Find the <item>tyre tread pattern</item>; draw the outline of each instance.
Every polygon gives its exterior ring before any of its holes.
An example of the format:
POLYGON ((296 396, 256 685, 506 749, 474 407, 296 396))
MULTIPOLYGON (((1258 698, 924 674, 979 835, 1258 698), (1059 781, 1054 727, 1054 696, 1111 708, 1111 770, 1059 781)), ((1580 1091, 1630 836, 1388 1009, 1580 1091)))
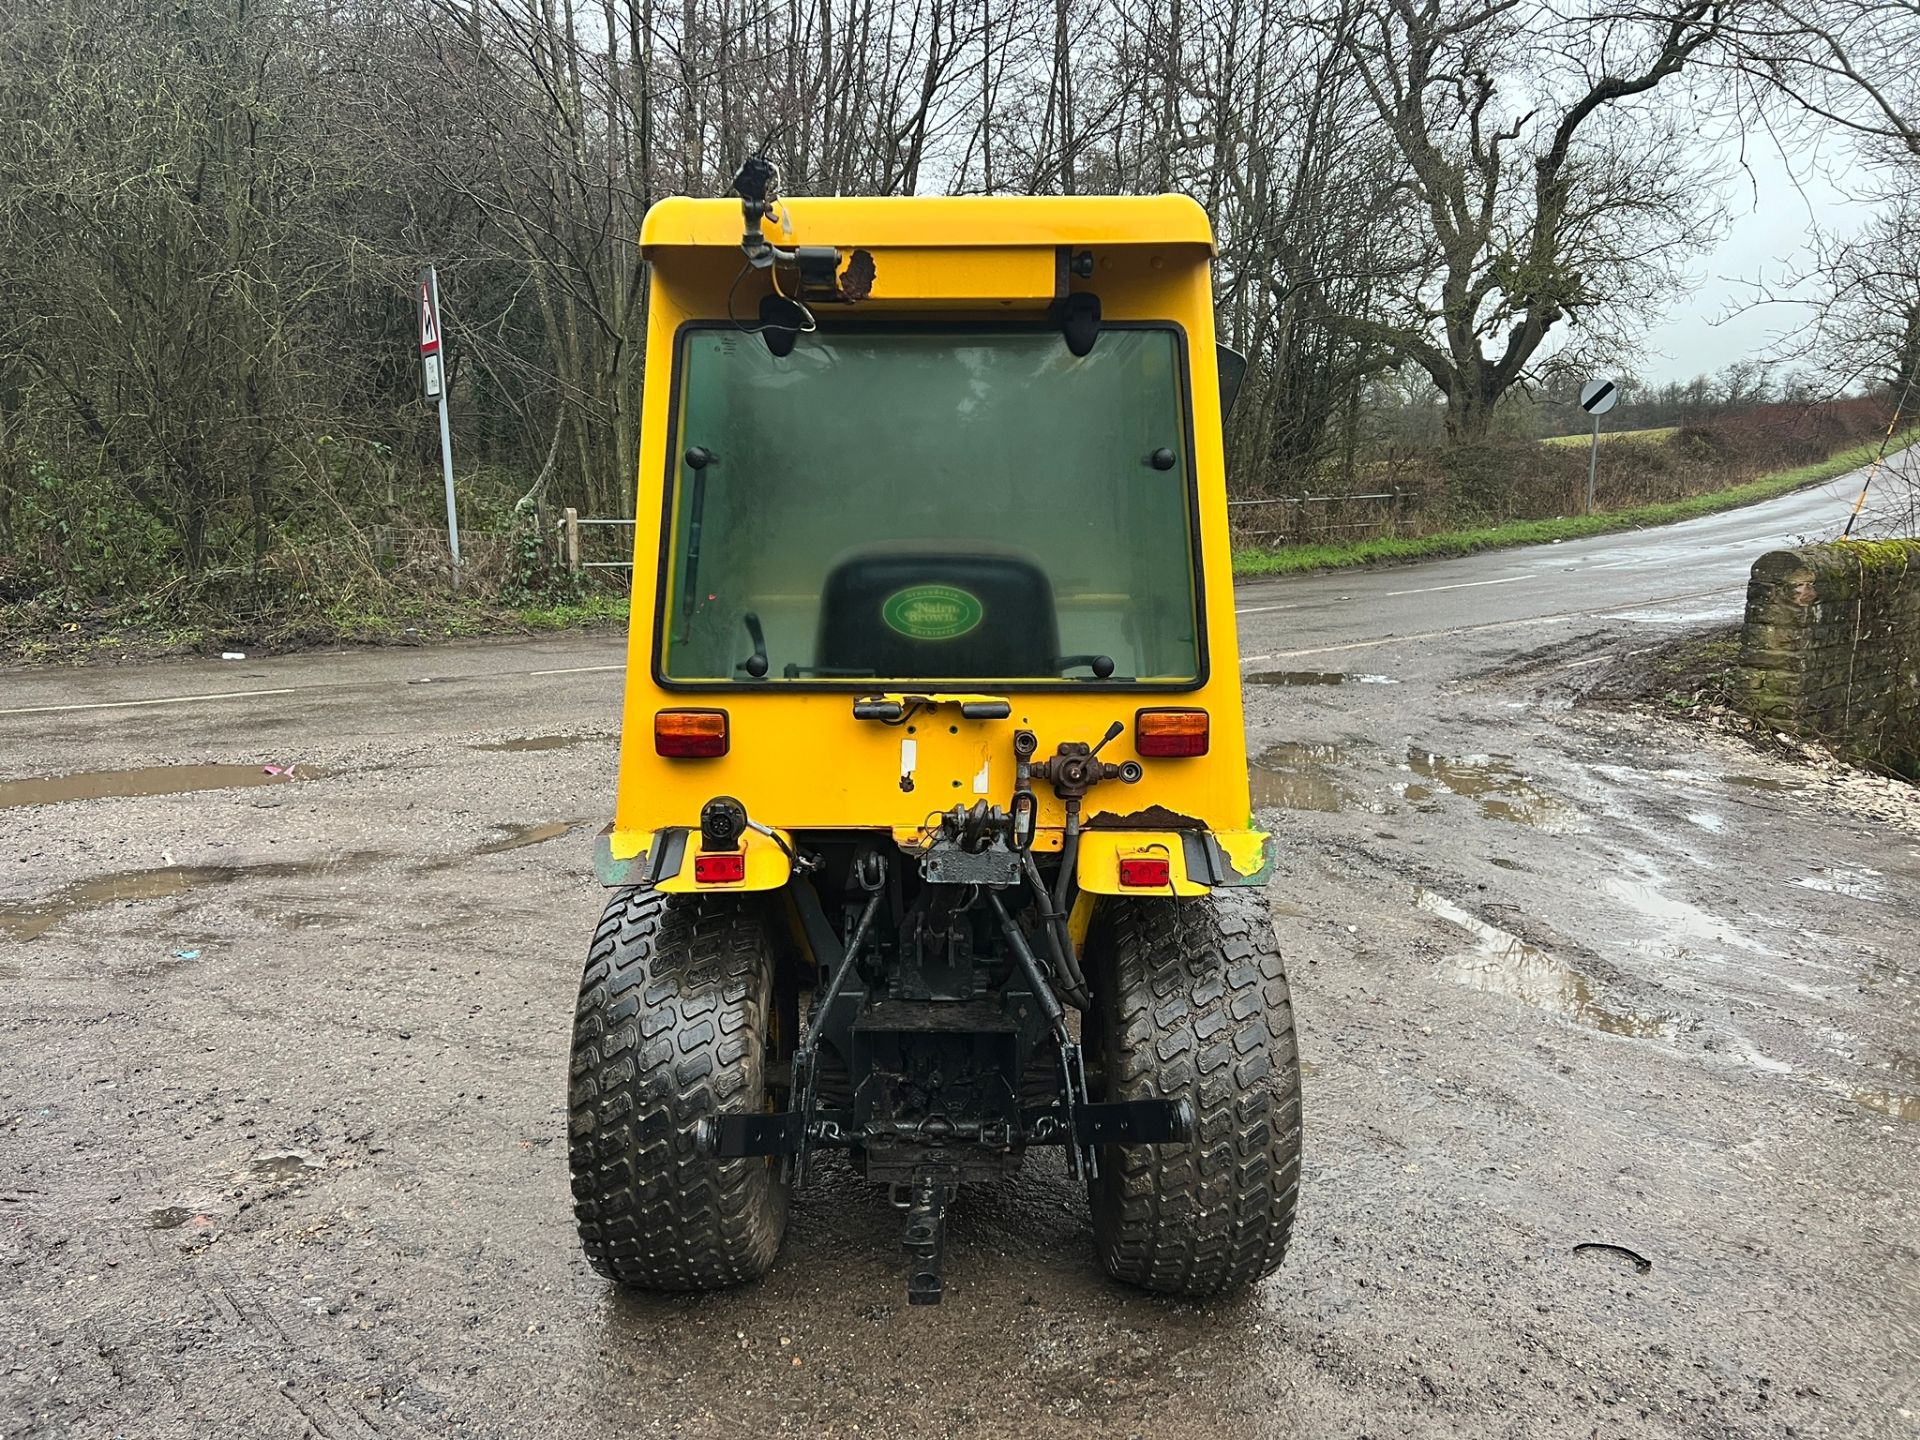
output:
POLYGON ((1103 1150, 1100 1175, 1088 1186, 1100 1261, 1112 1277, 1153 1291, 1198 1298, 1221 1294, 1256 1282, 1277 1270, 1287 1250, 1297 1202, 1301 1149, 1300 1078, 1289 987, 1263 895, 1218 890, 1205 900, 1124 898, 1105 902, 1096 922, 1096 953, 1105 963, 1095 1010, 1109 1099, 1187 1098, 1197 1121, 1192 1142, 1103 1150))
POLYGON ((758 1278, 771 1266, 784 1234, 788 1195, 763 1159, 716 1160, 697 1153, 692 1128, 704 1115, 758 1110, 765 1096, 765 1045, 771 1019, 773 960, 759 912, 727 898, 669 895, 639 887, 615 894, 596 929, 580 988, 571 1055, 569 1149, 576 1223, 587 1259, 597 1274, 634 1288, 684 1291, 717 1288, 758 1278))

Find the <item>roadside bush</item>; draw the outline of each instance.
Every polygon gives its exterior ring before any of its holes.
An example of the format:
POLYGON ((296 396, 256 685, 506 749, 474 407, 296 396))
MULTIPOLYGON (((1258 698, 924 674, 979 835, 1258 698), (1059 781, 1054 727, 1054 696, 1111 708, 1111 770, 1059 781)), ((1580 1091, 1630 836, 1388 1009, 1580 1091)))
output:
MULTIPOLYGON (((1312 498, 1285 506, 1240 506, 1235 512, 1238 544, 1276 545, 1425 535, 1579 514, 1585 508, 1589 447, 1501 437, 1463 446, 1385 447, 1356 466, 1350 478, 1315 480, 1312 498)), ((1596 487, 1597 509, 1611 511, 1711 494, 1766 475, 1817 463, 1876 438, 1886 426, 1886 403, 1869 397, 1814 405, 1779 403, 1680 427, 1659 439, 1602 438, 1596 487)))

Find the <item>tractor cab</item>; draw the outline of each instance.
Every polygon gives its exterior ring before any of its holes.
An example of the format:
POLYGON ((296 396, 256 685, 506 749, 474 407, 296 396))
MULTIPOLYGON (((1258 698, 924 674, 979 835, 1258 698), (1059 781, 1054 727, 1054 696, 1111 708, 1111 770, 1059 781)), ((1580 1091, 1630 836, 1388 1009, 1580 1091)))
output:
POLYGON ((591 950, 575 1023, 571 1139, 577 1217, 589 1260, 609 1278, 644 1288, 706 1288, 760 1275, 776 1258, 789 1194, 826 1155, 891 1188, 906 1210, 911 1299, 944 1293, 944 1210, 955 1185, 1004 1179, 1036 1148, 1059 1148, 1090 1192, 1096 1253, 1115 1276, 1177 1294, 1212 1294, 1266 1275, 1285 1252, 1298 1169, 1298 1069, 1284 975, 1261 897, 1272 842, 1251 823, 1222 464, 1222 374, 1212 332, 1209 227, 1184 198, 787 199, 770 165, 749 163, 729 200, 664 200, 645 219, 651 307, 619 789, 597 866, 613 894, 591 950))

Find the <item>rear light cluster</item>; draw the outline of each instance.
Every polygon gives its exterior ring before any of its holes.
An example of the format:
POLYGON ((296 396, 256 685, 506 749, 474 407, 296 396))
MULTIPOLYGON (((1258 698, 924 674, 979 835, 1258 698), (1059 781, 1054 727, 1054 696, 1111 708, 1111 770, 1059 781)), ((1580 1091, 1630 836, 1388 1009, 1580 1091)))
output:
POLYGON ((1135 750, 1142 758, 1169 758, 1202 756, 1208 753, 1210 736, 1209 715, 1203 710, 1169 709, 1142 710, 1136 713, 1135 750))
POLYGON ((743 881, 746 875, 746 858, 744 852, 697 853, 694 858, 694 879, 701 884, 714 884, 737 883, 743 881))
POLYGON ((660 756, 670 758, 716 758, 728 754, 729 729, 727 712, 720 710, 664 710, 656 713, 654 730, 656 751, 660 756))
POLYGON ((1170 860, 1163 856, 1124 856, 1119 859, 1118 866, 1120 884, 1127 887, 1148 888, 1164 888, 1170 883, 1170 860))

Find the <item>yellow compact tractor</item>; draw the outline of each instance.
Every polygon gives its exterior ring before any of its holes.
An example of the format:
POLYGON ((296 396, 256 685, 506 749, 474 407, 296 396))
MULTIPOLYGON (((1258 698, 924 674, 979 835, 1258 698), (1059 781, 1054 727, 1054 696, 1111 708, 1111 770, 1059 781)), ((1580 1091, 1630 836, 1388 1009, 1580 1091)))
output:
POLYGON ((572 1048, 570 1154, 578 1229, 594 1269, 635 1288, 701 1290, 761 1276, 780 1249, 790 1197, 828 1153, 891 1192, 904 1215, 909 1299, 941 1298, 946 1204, 956 1185, 1008 1178, 1034 1149, 1058 1150, 1089 1193, 1094 1247, 1110 1275, 1155 1291, 1203 1297, 1259 1281, 1282 1262, 1294 1214, 1300 1147, 1299 1070, 1287 983, 1263 897, 1272 843, 1250 821, 1220 421, 1239 362, 1214 344, 1206 216, 1187 198, 780 199, 774 167, 752 160, 728 200, 662 201, 644 221, 651 305, 622 750, 615 818, 600 840, 598 871, 614 893, 595 934, 581 989, 572 1048))

